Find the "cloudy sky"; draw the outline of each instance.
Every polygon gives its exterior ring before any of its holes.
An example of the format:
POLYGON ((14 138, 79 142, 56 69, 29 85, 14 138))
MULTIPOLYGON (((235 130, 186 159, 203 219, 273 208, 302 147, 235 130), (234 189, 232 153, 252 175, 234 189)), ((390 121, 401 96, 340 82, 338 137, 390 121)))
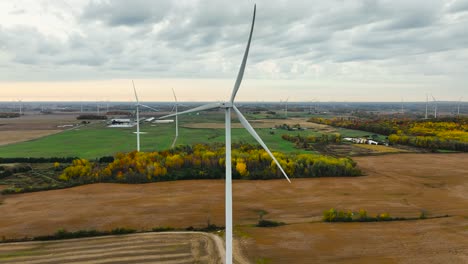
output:
MULTIPOLYGON (((81 0, 18 0, 12 1, 0 0, 0 102, 21 99, 25 101, 42 100, 100 100, 123 101, 132 100, 131 79, 134 79, 141 99, 147 101, 172 101, 171 88, 175 88, 180 100, 189 101, 226 100, 230 94, 246 44, 254 2, 249 0, 199 0, 159 1, 136 0, 91 1, 81 0)), ((277 101, 289 97, 291 101, 401 101, 423 101, 427 92, 442 100, 457 100, 461 96, 468 99, 468 0, 415 0, 309 1, 257 0, 257 18, 244 80, 237 97, 237 101, 277 101)))

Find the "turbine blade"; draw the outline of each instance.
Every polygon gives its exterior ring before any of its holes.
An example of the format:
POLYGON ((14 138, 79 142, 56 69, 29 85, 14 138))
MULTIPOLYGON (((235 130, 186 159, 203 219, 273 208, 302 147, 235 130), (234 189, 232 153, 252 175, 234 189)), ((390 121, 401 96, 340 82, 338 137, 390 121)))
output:
POLYGON ((177 140, 177 136, 176 135, 171 145, 171 148, 174 148, 175 144, 177 140))
POLYGON ((136 100, 137 103, 139 103, 139 102, 136 90, 135 85, 133 79, 132 81, 133 87, 136 100))
POLYGON ((173 95, 176 103, 177 103, 177 96, 176 98, 175 90, 172 88, 173 95))
POLYGON ((250 47, 251 40, 254 27, 255 18, 256 12, 256 5, 254 5, 253 19, 252 20, 251 28, 248 41, 244 55, 238 74, 233 90, 230 100, 231 104, 233 102, 236 96, 238 90, 242 81, 246 64, 249 51, 250 47))
POLYGON ((157 112, 160 111, 152 107, 146 105, 140 104, 138 105, 152 110, 157 112))
POLYGON ((212 109, 219 108, 221 105, 221 103, 210 103, 212 104, 208 104, 193 108, 185 111, 167 115, 159 118, 157 119, 162 119, 178 115, 187 114, 187 113, 196 112, 212 109))
POLYGON ((281 171, 290 184, 291 182, 289 178, 277 160, 274 156, 260 137, 249 123, 247 120, 237 108, 237 107, 233 105, 234 110, 238 116, 239 120, 241 123, 246 129, 258 142, 265 150, 275 162, 278 167, 281 171))

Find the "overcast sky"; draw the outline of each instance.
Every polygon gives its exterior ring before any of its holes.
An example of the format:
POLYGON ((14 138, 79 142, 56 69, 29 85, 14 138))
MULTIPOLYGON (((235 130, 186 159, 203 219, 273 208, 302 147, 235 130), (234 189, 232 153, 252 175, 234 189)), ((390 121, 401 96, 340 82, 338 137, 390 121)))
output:
MULTIPOLYGON (((142 101, 172 101, 171 88, 175 88, 180 100, 187 101, 227 100, 235 80, 247 40, 254 2, 249 0, 227 1, 216 0, 204 1, 181 0, 175 1, 122 0, 102 1, 70 0, 66 1, 44 0, 14 1, 0 0, 0 101, 25 100, 99 100, 122 101, 132 100, 131 79, 135 80, 142 101)), ((281 1, 257 1, 257 18, 244 80, 237 97, 237 101, 277 101, 289 97, 291 101, 401 101, 423 101, 427 92, 442 100, 458 100, 461 96, 468 99, 468 0, 443 0, 281 1)))

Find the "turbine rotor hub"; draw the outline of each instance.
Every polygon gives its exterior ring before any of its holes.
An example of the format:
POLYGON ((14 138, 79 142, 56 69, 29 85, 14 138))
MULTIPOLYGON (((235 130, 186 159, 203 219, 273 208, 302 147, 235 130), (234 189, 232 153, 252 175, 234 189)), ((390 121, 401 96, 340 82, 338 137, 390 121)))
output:
POLYGON ((220 107, 223 108, 232 108, 233 107, 233 103, 229 102, 222 102, 220 107))

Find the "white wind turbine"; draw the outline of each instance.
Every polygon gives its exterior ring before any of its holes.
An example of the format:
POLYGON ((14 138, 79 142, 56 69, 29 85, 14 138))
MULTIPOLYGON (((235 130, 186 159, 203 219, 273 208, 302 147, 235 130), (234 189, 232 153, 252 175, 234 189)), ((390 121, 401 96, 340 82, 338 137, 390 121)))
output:
POLYGON ((20 116, 23 115, 23 105, 22 100, 18 100, 19 104, 19 112, 20 116))
POLYGON ((434 103, 434 118, 437 118, 437 105, 438 107, 437 103, 436 98, 435 100, 434 96, 431 95, 433 99, 434 103))
POLYGON ((457 115, 459 118, 460 114, 460 105, 463 97, 460 97, 458 102, 457 109, 457 115))
POLYGON ((176 95, 174 89, 172 89, 173 94, 175 102, 175 137, 171 146, 171 148, 174 148, 176 142, 178 137, 178 103, 176 95))
POLYGON ((428 119, 428 96, 426 92, 426 102, 425 115, 425 119, 428 119))
POLYGON ((225 214, 226 228, 225 232, 226 246, 226 255, 225 264, 232 264, 232 243, 233 233, 232 210, 232 181, 231 146, 231 109, 237 114, 240 122, 244 127, 257 141, 261 145, 274 161, 287 180, 290 181, 287 175, 276 159, 260 137, 255 131, 244 116, 235 105, 234 101, 242 80, 246 64, 254 26, 256 10, 256 4, 254 8, 252 23, 247 45, 232 93, 230 100, 222 103, 213 103, 204 105, 188 110, 175 114, 167 115, 160 118, 160 119, 184 114, 193 112, 197 112, 205 110, 220 108, 225 110, 225 134, 226 132, 225 143, 226 160, 225 167, 226 180, 225 187, 225 214))
POLYGON ((137 136, 137 151, 140 151, 140 134, 143 134, 143 132, 140 132, 140 128, 139 107, 142 106, 155 111, 159 111, 158 110, 153 108, 146 105, 140 104, 139 101, 134 83, 133 79, 132 81, 133 89, 134 89, 134 93, 136 101, 136 121, 137 131, 135 132, 137 136))

